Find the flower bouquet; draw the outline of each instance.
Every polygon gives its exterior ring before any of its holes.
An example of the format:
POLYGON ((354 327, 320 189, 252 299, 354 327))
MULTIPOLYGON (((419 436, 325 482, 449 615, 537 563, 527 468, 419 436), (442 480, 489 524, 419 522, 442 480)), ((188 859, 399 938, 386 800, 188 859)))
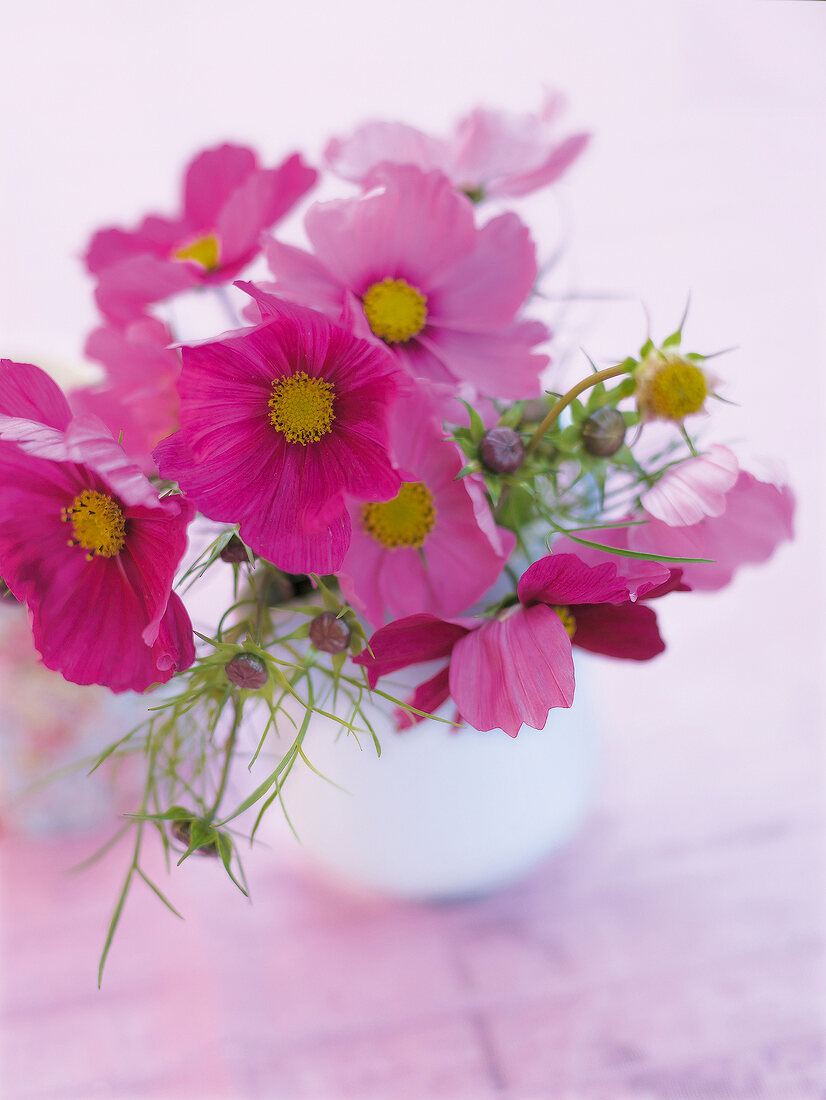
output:
POLYGON ((598 365, 586 360, 574 386, 560 386, 549 353, 547 271, 540 270, 530 229, 510 206, 559 179, 587 145, 587 135, 557 136, 559 101, 550 98, 535 116, 475 110, 442 139, 400 123, 373 122, 327 144, 323 166, 346 193, 308 205, 303 248, 269 232, 311 193, 319 174, 297 154, 263 169, 252 150, 228 143, 201 153, 186 168, 180 213, 96 232, 85 254, 102 317, 85 350, 105 370, 102 382, 64 395, 39 367, 3 360, 0 369, 0 572, 13 597, 26 604, 42 663, 76 683, 151 694, 147 720, 121 733, 93 763, 128 756, 143 761, 143 795, 119 831, 132 839, 132 856, 101 959, 101 971, 130 885, 139 876, 166 900, 140 862, 149 835, 178 856, 213 855, 245 893, 239 836, 254 836, 266 810, 282 798, 297 760, 314 767, 305 739, 315 716, 334 722, 346 741, 381 744, 367 711, 379 699, 403 737, 416 737, 416 724, 438 711, 446 739, 466 725, 493 738, 516 738, 523 726, 542 730, 553 708, 570 708, 575 700, 574 648, 632 662, 650 660, 665 650, 654 609, 663 597, 725 586, 741 564, 763 562, 792 531, 792 493, 742 470, 733 452, 706 434, 707 415, 725 387, 707 355, 685 348, 682 323, 659 343, 650 338, 620 362, 598 365), (194 337, 180 327, 181 302, 213 301, 223 316, 194 337), (243 269, 263 255, 270 275, 239 282, 243 269), (410 691, 393 691, 392 675, 409 669, 410 691))

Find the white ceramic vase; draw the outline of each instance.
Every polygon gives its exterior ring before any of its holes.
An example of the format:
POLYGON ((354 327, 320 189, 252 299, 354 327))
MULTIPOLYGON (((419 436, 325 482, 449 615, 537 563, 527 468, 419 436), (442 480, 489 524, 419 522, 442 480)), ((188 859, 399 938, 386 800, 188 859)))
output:
MULTIPOLYGON (((581 825, 590 807, 596 764, 595 730, 588 692, 588 659, 577 661, 577 696, 571 710, 553 709, 543 731, 523 727, 514 740, 499 730, 483 733, 427 720, 406 731, 396 732, 389 703, 364 703, 383 750, 378 758, 370 735, 360 735, 361 747, 332 721, 314 716, 303 747, 314 767, 347 790, 343 792, 317 776, 299 759, 284 787, 284 803, 306 854, 330 875, 348 883, 398 897, 427 900, 469 897, 492 891, 519 878, 564 844, 581 825)), ((410 685, 423 679, 420 669, 417 677, 382 681, 383 689, 408 694, 410 685)), ((438 713, 449 718, 455 710, 450 702, 438 713)))

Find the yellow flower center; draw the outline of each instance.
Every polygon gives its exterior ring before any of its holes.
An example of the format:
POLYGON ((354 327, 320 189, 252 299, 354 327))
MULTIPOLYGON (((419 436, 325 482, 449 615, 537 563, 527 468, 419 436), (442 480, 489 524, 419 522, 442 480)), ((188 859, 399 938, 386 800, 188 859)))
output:
POLYGON ((328 434, 335 419, 334 407, 335 391, 333 384, 321 378, 311 377, 302 370, 294 375, 281 377, 273 382, 271 395, 268 403, 270 420, 274 428, 291 443, 306 444, 319 441, 323 435, 328 434))
POLYGON ((647 386, 646 401, 656 416, 677 421, 702 409, 703 403, 708 394, 705 376, 701 368, 687 360, 680 358, 668 360, 663 366, 656 369, 647 386))
POLYGON ((72 523, 74 537, 67 543, 72 546, 78 545, 89 551, 86 558, 91 561, 95 556, 114 557, 121 551, 125 542, 125 519, 120 506, 112 497, 98 491, 86 489, 76 496, 69 507, 63 509, 60 516, 63 521, 72 523))
POLYGON ((198 263, 208 271, 216 269, 219 265, 219 258, 220 248, 218 239, 213 233, 195 240, 183 247, 173 252, 173 259, 181 261, 191 260, 198 263))
POLYGON ((404 483, 398 495, 391 501, 365 504, 362 510, 362 519, 365 530, 385 547, 392 549, 403 547, 421 547, 435 524, 436 513, 432 494, 423 483, 404 483))
POLYGON ((426 296, 402 279, 386 279, 370 286, 363 296, 363 308, 371 329, 374 334, 388 343, 399 343, 408 341, 423 330, 427 315, 426 296))
POLYGON ((569 607, 564 605, 551 605, 551 609, 555 612, 561 621, 570 639, 573 639, 576 629, 576 620, 569 607))

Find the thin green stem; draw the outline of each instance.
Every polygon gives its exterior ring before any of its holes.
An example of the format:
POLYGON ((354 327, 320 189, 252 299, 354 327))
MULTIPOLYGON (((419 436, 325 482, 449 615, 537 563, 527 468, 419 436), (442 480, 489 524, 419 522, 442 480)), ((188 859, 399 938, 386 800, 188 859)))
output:
POLYGON ((232 758, 243 712, 243 704, 239 696, 235 701, 233 723, 224 748, 224 761, 216 795, 211 809, 207 815, 207 820, 211 822, 215 818, 227 786, 232 758))
POLYGON ((599 383, 610 378, 629 373, 629 368, 623 363, 594 373, 581 381, 559 398, 542 421, 535 430, 526 448, 526 452, 529 456, 537 447, 543 436, 554 424, 563 410, 574 401, 579 394, 599 383))

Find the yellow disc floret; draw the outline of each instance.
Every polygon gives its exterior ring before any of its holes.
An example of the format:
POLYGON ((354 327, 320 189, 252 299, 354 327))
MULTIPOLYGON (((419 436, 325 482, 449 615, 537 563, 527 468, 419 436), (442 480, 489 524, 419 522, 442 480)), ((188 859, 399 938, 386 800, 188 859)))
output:
POLYGON ((374 334, 388 343, 403 343, 416 336, 424 327, 427 316, 427 297, 403 279, 386 279, 369 287, 362 298, 365 315, 374 334))
POLYGON ((320 377, 310 377, 304 370, 293 375, 280 377, 273 382, 271 395, 268 403, 270 412, 269 417, 273 427, 291 443, 307 444, 318 441, 330 431, 335 418, 334 406, 335 388, 333 384, 320 377))
POLYGON ((573 639, 576 629, 576 620, 569 606, 563 605, 551 605, 551 609, 557 614, 570 638, 573 639))
POLYGON ((701 411, 705 400, 709 393, 705 372, 695 363, 682 356, 659 356, 657 361, 644 362, 638 376, 637 395, 641 408, 651 417, 681 421, 687 416, 701 411))
POLYGON ((124 546, 126 533, 125 520, 121 507, 112 497, 98 491, 86 489, 75 497, 70 505, 61 511, 61 519, 72 524, 74 537, 69 540, 69 545, 82 547, 90 552, 86 554, 88 561, 97 556, 109 558, 117 555, 124 546))
POLYGON ((365 504, 362 510, 362 519, 365 530, 375 539, 387 548, 394 549, 402 547, 420 548, 434 527, 436 515, 432 494, 423 483, 404 483, 398 495, 391 501, 365 504))
POLYGON ((219 258, 220 248, 218 239, 213 233, 195 240, 183 247, 173 252, 173 258, 180 261, 191 260, 197 262, 209 272, 219 267, 219 258))

